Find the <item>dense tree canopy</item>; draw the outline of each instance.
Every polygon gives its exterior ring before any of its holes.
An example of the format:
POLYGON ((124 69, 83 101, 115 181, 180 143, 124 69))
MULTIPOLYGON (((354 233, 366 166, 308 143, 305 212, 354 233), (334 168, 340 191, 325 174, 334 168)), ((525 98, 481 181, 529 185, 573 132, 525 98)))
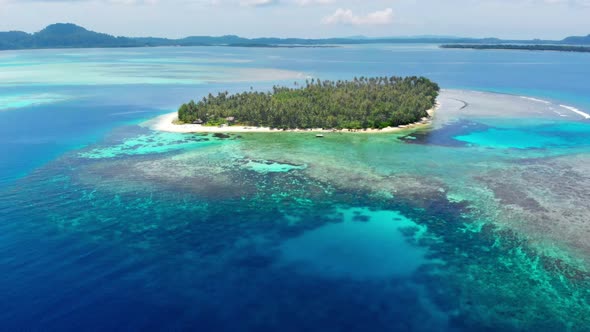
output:
POLYGON ((333 128, 346 129, 381 128, 408 124, 416 122, 428 116, 427 111, 434 107, 440 87, 425 77, 384 77, 368 78, 362 77, 349 81, 326 81, 311 79, 303 88, 274 87, 272 91, 265 93, 253 91, 230 95, 226 91, 215 96, 210 94, 197 103, 193 101, 182 105, 178 112, 180 121, 187 123, 203 123, 207 125, 217 125, 225 123, 253 126, 261 126, 284 129, 333 128))
POLYGON ((24 32, 13 31, 11 32, 0 32, 0 50, 9 49, 62 48, 79 47, 81 48, 90 47, 127 47, 140 45, 135 40, 123 37, 116 37, 109 35, 90 31, 73 24, 53 24, 38 32, 33 34, 28 34, 24 32))

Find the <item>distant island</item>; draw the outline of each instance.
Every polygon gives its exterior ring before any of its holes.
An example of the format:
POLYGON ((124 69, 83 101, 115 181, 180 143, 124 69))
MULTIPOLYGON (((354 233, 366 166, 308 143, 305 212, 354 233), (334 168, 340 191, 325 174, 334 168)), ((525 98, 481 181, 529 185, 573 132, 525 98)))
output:
POLYGON ((71 23, 56 23, 48 26, 44 29, 32 34, 20 31, 0 32, 0 50, 36 49, 57 48, 100 48, 133 47, 180 46, 222 46, 245 47, 324 47, 328 45, 417 43, 422 44, 521 44, 550 45, 561 44, 590 45, 590 36, 570 37, 558 41, 546 40, 503 40, 495 38, 471 38, 427 36, 421 37, 401 37, 379 38, 356 37, 316 39, 290 38, 255 38, 251 39, 230 35, 216 37, 208 36, 195 36, 178 39, 174 39, 147 37, 117 37, 107 34, 91 31, 71 23))
POLYGON ((331 129, 342 130, 381 129, 411 124, 425 120, 429 115, 428 111, 434 109, 440 86, 426 78, 425 77, 378 77, 370 78, 362 77, 349 81, 310 80, 306 82, 305 86, 292 88, 275 86, 272 91, 267 93, 251 91, 231 95, 226 91, 215 96, 210 94, 197 103, 193 101, 182 105, 178 111, 178 120, 182 123, 218 127, 241 126, 264 127, 284 130, 305 129, 331 129))
POLYGON ((583 46, 561 45, 515 45, 507 44, 509 45, 495 44, 445 44, 440 46, 441 48, 456 49, 465 49, 488 50, 518 50, 541 51, 549 51, 572 52, 577 52, 590 53, 590 46, 583 46))

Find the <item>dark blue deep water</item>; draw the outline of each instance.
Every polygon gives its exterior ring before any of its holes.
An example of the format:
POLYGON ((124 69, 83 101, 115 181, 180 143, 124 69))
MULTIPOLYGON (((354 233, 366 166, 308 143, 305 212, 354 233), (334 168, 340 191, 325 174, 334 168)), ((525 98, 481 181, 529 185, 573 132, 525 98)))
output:
MULTIPOLYGON (((52 50, 0 52, 0 331, 590 331, 590 278, 587 242, 571 234, 584 234, 590 196, 587 168, 590 152, 590 122, 558 105, 565 105, 590 112, 590 55, 581 53, 445 50, 432 46, 390 46, 378 45, 320 49, 192 48, 52 50), (557 113, 541 119, 512 113, 494 103, 494 113, 448 122, 441 127, 396 135, 326 137, 322 142, 295 134, 253 134, 224 136, 159 133, 138 124, 175 109, 179 104, 217 91, 266 90, 277 84, 290 84, 312 78, 337 79, 380 75, 425 75, 447 89, 463 89, 533 97, 551 102, 557 113), (578 229, 545 237, 553 229, 521 225, 561 225, 574 216, 578 229), (565 201, 543 199, 554 194, 565 201)), ((484 107, 478 99, 469 110, 484 107)))

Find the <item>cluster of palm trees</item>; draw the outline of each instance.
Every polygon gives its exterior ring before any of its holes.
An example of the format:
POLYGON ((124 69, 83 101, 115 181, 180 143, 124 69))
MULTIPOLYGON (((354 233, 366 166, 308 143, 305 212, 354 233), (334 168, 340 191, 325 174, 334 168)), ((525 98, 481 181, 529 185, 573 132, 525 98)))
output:
POLYGON ((420 121, 435 104, 439 91, 439 86, 426 77, 393 77, 355 78, 351 81, 307 80, 305 86, 292 88, 275 86, 270 92, 265 93, 252 91, 230 95, 226 91, 215 96, 210 94, 197 103, 193 101, 182 105, 178 111, 180 120, 186 123, 202 123, 212 125, 227 123, 227 119, 232 119, 231 123, 253 126, 266 126, 274 128, 287 129, 325 128, 348 129, 382 128, 407 124, 420 121))

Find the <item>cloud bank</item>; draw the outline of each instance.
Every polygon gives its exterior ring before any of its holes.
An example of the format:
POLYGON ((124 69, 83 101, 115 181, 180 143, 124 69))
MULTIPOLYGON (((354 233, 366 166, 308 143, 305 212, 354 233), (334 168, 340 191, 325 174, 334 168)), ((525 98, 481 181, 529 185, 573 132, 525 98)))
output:
POLYGON ((351 9, 345 9, 339 8, 332 14, 323 18, 322 21, 323 24, 337 24, 360 25, 385 25, 393 23, 394 19, 393 9, 387 8, 383 10, 377 11, 364 15, 355 15, 351 9))

